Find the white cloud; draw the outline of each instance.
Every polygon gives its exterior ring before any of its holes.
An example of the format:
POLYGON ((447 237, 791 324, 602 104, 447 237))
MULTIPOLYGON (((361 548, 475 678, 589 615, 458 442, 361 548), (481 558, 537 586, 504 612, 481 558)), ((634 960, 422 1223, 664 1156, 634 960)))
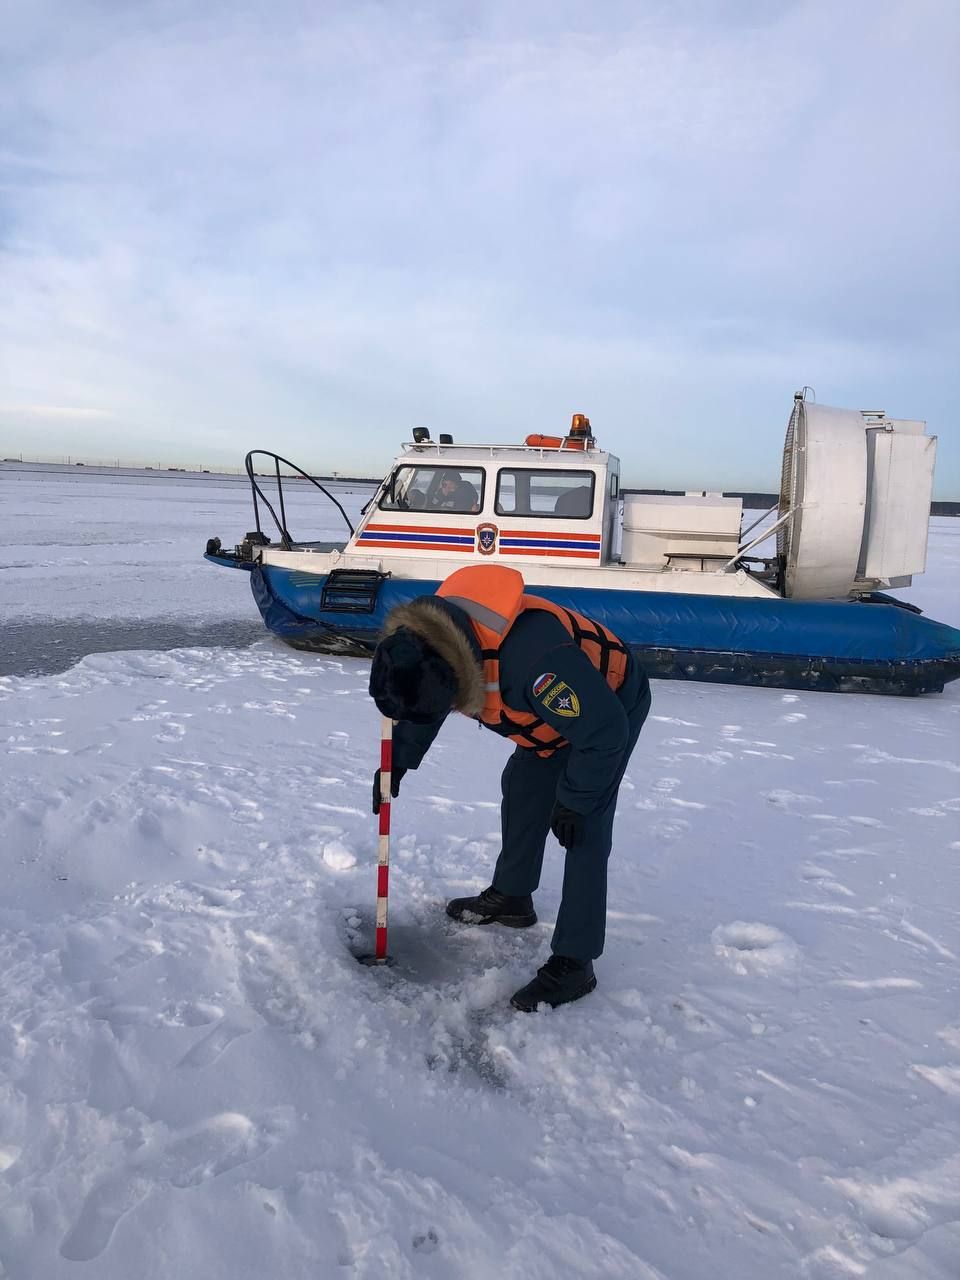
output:
MULTIPOLYGON (((63 0, 19 15, 7 33, 11 53, 0 94, 7 144, 0 156, 0 398, 7 403, 97 406, 113 416, 119 438, 223 449, 223 462, 250 443, 377 470, 411 421, 442 421, 460 434, 553 428, 576 408, 590 412, 605 441, 654 484, 684 484, 690 461, 710 469, 703 484, 773 482, 793 384, 812 382, 827 401, 884 401, 891 412, 927 416, 941 431, 955 399, 958 14, 948 1, 697 5, 302 6, 296 2, 105 7, 63 0), (642 427, 649 411, 671 430, 652 455, 642 427)), ((940 480, 960 493, 960 453, 941 439, 940 480)), ((76 416, 50 437, 76 450, 90 424, 76 416)))

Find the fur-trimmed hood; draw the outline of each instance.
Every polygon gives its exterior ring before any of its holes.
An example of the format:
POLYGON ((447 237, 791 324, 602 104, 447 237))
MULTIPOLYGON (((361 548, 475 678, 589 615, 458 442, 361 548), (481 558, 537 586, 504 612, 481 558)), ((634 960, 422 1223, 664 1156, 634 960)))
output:
POLYGON ((468 716, 476 716, 482 709, 485 699, 482 664, 475 651, 470 636, 451 614, 450 607, 431 597, 422 597, 394 608, 385 620, 384 635, 389 635, 402 627, 412 630, 445 661, 454 672, 457 688, 454 709, 468 716))

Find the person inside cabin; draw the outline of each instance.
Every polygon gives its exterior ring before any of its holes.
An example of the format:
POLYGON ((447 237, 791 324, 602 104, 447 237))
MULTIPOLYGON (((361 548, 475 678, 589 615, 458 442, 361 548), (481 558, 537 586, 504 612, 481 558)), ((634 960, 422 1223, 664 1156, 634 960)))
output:
POLYGON ((429 505, 434 509, 474 513, 479 511, 479 500, 477 491, 472 484, 464 480, 458 471, 443 470, 429 505))
MULTIPOLYGON (((450 711, 457 710, 516 744, 502 773, 501 848, 489 887, 478 894, 448 901, 446 913, 461 923, 525 928, 537 923, 532 894, 538 889, 547 838, 551 831, 565 852, 562 895, 551 944, 552 954, 530 983, 515 992, 510 1003, 518 1010, 532 1012, 542 1003, 555 1007, 586 995, 597 986, 592 962, 604 951, 608 865, 619 786, 651 704, 649 681, 636 659, 614 634, 595 621, 525 591, 522 574, 506 565, 459 568, 432 594, 393 608, 372 661, 369 690, 380 712, 394 720, 390 792, 396 798, 405 773, 418 768, 450 711)), ((380 812, 382 780, 378 769, 373 782, 373 812, 380 812)))

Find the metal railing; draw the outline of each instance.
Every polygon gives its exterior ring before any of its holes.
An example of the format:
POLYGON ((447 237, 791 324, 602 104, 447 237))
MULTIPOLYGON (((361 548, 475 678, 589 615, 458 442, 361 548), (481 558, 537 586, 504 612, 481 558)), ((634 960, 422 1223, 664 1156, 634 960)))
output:
MULTIPOLYGON (((260 500, 270 513, 280 534, 282 549, 291 550, 294 541, 287 527, 283 488, 283 477, 280 470, 281 464, 312 484, 331 501, 343 517, 352 537, 355 531, 354 527, 342 505, 319 481, 294 463, 270 451, 252 449, 245 457, 245 469, 252 488, 257 533, 263 536, 259 505, 260 500), (273 460, 280 512, 279 516, 258 483, 258 475, 254 470, 253 459, 259 455, 273 460)), ((259 478, 264 478, 265 473, 261 472, 259 478)))

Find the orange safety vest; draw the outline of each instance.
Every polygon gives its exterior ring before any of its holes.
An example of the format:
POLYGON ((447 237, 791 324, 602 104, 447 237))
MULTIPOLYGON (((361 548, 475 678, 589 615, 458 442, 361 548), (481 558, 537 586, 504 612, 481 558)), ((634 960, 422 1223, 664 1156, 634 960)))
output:
POLYGON ((541 597, 525 595, 522 575, 517 570, 501 565, 466 566, 454 572, 441 585, 435 594, 462 608, 468 616, 481 649, 485 692, 484 705, 477 718, 487 727, 544 757, 569 744, 566 739, 533 713, 511 709, 504 703, 500 688, 499 652, 503 641, 522 612, 533 609, 550 613, 560 621, 574 642, 586 655, 614 692, 620 688, 626 675, 628 650, 617 637, 599 623, 541 597))

